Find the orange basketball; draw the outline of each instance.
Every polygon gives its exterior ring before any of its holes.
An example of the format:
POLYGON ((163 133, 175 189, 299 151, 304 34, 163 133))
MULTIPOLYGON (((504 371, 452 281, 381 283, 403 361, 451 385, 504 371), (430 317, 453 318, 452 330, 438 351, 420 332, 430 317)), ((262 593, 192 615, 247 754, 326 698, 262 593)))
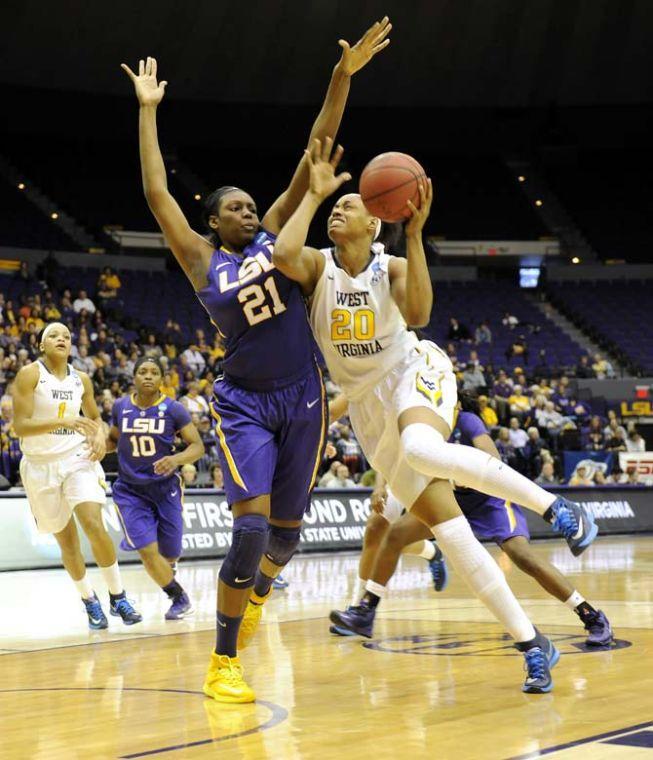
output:
POLYGON ((420 202, 419 183, 426 183, 426 175, 421 165, 409 155, 399 152, 388 152, 379 155, 370 161, 361 174, 359 189, 363 202, 370 213, 386 222, 398 222, 410 217, 411 213, 406 202, 411 201, 418 207, 420 202))

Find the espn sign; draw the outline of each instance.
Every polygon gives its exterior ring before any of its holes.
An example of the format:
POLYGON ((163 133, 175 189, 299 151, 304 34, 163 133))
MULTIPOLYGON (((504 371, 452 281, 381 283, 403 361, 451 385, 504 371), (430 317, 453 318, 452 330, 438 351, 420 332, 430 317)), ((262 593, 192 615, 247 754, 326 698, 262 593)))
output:
POLYGON ((626 472, 631 468, 635 470, 638 474, 640 483, 648 485, 653 485, 653 452, 619 452, 619 464, 622 471, 626 472))

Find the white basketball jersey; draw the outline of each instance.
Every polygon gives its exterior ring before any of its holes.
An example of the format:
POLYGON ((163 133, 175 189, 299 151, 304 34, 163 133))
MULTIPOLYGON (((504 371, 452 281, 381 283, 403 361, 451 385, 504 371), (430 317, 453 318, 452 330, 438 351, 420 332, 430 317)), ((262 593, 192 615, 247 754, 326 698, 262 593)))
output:
MULTIPOLYGON (((60 381, 42 362, 38 361, 39 379, 34 390, 34 401, 33 420, 43 420, 56 418, 73 419, 79 416, 84 388, 79 374, 69 364, 67 377, 60 381)), ((58 428, 48 433, 21 438, 21 450, 28 459, 43 461, 58 458, 70 452, 85 441, 84 436, 67 428, 58 428)))
POLYGON ((419 343, 414 333, 408 331, 406 323, 391 294, 388 265, 391 258, 380 244, 373 244, 369 264, 355 277, 350 277, 335 259, 333 249, 324 249, 320 252, 325 256, 325 267, 314 291, 310 315, 310 320, 314 335, 324 357, 331 376, 349 399, 355 400, 376 384, 419 343))

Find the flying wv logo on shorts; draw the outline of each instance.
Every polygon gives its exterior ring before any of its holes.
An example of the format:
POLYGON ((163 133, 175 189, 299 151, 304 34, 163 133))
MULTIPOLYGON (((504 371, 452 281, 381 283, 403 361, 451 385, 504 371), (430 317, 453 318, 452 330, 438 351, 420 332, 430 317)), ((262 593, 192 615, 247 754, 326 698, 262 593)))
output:
POLYGON ((433 405, 437 407, 442 404, 442 393, 439 382, 436 382, 425 377, 425 376, 418 372, 416 376, 416 390, 421 394, 433 405))

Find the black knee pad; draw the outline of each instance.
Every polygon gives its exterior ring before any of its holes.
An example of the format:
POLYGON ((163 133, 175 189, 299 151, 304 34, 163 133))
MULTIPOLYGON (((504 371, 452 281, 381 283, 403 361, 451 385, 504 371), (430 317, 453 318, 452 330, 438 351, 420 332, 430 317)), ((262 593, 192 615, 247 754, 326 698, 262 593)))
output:
POLYGON ((255 514, 246 514, 235 518, 232 533, 232 544, 220 570, 219 577, 228 586, 239 589, 246 588, 253 586, 256 572, 262 555, 265 550, 268 534, 268 521, 263 515, 255 514))
POLYGON ((270 525, 268 544, 265 554, 266 558, 275 565, 279 567, 285 566, 290 560, 294 554, 300 542, 300 528, 283 528, 278 526, 270 525))

